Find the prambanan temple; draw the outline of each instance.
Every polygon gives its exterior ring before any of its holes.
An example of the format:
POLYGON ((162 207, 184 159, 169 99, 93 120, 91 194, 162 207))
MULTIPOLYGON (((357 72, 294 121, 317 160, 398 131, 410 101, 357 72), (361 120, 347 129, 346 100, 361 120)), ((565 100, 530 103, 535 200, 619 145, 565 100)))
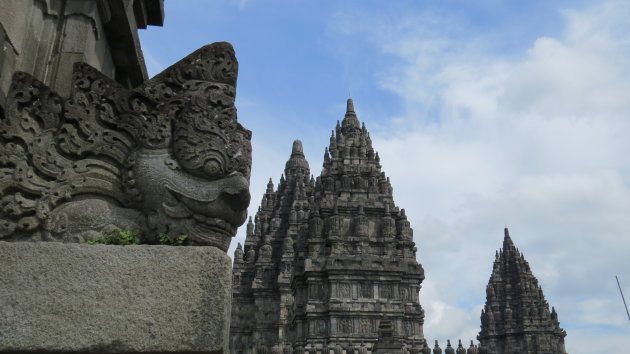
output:
POLYGON ((238 64, 233 47, 225 42, 203 46, 149 80, 137 30, 163 24, 164 0, 0 0, 0 270, 0 353, 89 353, 380 354, 566 354, 563 341, 566 335, 523 256, 514 245, 506 228, 503 247, 496 255, 477 343, 434 343, 423 333, 424 313, 418 297, 425 272, 416 257, 417 248, 406 212, 393 201, 391 180, 385 174, 366 127, 358 119, 351 98, 341 123, 332 132, 320 176, 313 178, 300 141, 296 140, 277 187, 270 180, 256 215, 248 220, 246 242, 236 248, 233 265, 226 252, 238 227, 245 223, 250 200, 251 132, 238 122, 235 105, 238 64))
MULTIPOLYGON (((424 312, 419 302, 419 293, 425 274, 417 259, 412 229, 403 209, 394 203, 390 181, 381 167, 378 153, 373 148, 369 132, 358 120, 352 99, 348 99, 346 113, 341 123, 337 122, 324 153, 323 169, 319 177, 313 179, 300 141, 296 139, 277 188, 270 180, 255 218, 249 220, 244 247, 239 243, 234 255, 232 316, 230 334, 230 353, 369 353, 443 353, 437 341, 432 351, 423 333, 424 312)), ((445 354, 484 353, 565 353, 564 342, 565 333, 560 327, 555 309, 550 311, 541 289, 522 254, 515 248, 506 228, 503 248, 497 255, 487 290, 487 302, 481 317, 482 323, 478 346, 472 342, 467 349, 460 342, 456 349, 448 342, 444 350, 445 354)))

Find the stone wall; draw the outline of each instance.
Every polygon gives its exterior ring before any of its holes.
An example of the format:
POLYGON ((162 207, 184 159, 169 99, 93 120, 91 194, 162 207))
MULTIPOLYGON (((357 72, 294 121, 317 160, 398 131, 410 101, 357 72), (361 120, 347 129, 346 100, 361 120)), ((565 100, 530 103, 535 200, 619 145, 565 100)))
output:
POLYGON ((231 260, 225 253, 214 247, 187 247, 132 245, 124 246, 73 244, 50 242, 0 242, 0 348, 0 352, 47 352, 134 353, 177 352, 226 353, 231 297, 231 260))
POLYGON ((50 87, 63 97, 69 97, 73 64, 77 62, 86 62, 106 75, 127 87, 133 87, 147 79, 147 74, 137 32, 137 28, 145 28, 149 25, 161 25, 163 21, 163 0, 1 0, 0 5, 0 107, 4 107, 13 72, 18 71, 27 72, 50 87))

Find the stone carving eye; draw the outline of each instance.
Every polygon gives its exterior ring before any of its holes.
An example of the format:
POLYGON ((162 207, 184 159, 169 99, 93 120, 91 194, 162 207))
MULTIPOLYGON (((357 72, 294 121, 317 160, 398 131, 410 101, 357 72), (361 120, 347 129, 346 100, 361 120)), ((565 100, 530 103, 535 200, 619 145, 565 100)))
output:
POLYGON ((195 82, 187 84, 191 89, 191 96, 185 106, 174 120, 173 149, 178 161, 185 170, 197 176, 213 180, 221 178, 235 171, 248 175, 251 156, 251 148, 249 142, 249 132, 236 123, 236 111, 234 107, 234 88, 228 85, 204 82, 195 82))

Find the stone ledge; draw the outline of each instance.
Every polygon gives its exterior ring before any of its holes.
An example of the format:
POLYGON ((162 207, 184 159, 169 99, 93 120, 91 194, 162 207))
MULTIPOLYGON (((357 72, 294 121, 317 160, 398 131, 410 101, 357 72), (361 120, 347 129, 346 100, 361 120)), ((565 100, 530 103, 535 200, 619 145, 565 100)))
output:
POLYGON ((184 247, 139 245, 127 246, 68 244, 49 242, 0 242, 0 352, 33 352, 56 353, 80 352, 101 353, 222 353, 227 351, 231 297, 231 260, 226 254, 213 247, 184 247))

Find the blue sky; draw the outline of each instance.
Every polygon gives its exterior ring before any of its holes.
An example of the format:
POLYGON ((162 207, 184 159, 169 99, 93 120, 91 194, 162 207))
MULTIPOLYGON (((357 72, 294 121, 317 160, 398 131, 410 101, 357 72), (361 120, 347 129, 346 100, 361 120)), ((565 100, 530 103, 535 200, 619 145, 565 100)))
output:
MULTIPOLYGON (((165 0, 166 25, 141 31, 141 42, 151 76, 203 45, 217 41, 232 42, 240 64, 237 95, 238 120, 253 133, 254 158, 251 185, 253 200, 249 214, 255 213, 269 176, 278 182, 294 139, 301 139, 313 174, 319 174, 330 131, 343 116, 347 96, 352 95, 360 120, 366 122, 386 174, 391 177, 396 204, 406 209, 427 275, 420 297, 426 312, 425 333, 428 340, 474 339, 479 329, 479 316, 495 250, 501 246, 503 227, 509 226, 515 244, 524 253, 568 335, 566 341, 569 354, 616 352, 630 344, 630 326, 613 277, 618 274, 626 295, 630 297, 630 116, 630 1, 311 1, 249 0, 185 1, 165 0)), ((244 240, 243 229, 232 243, 244 240)))

